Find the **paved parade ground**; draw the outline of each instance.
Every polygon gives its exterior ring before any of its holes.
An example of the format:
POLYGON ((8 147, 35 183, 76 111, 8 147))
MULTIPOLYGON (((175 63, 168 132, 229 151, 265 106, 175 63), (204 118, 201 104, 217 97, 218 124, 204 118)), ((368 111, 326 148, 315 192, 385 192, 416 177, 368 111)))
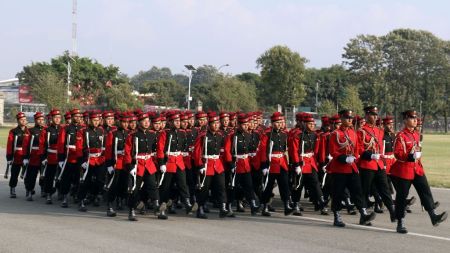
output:
MULTIPOLYGON (((422 212, 419 201, 412 208, 413 214, 407 214, 406 225, 410 233, 404 236, 395 232, 396 223, 390 223, 387 213, 378 215, 371 227, 357 225, 358 217, 344 214, 343 219, 347 224, 347 228, 336 228, 332 226, 332 216, 321 216, 312 211, 312 206, 304 203, 306 209, 303 217, 284 216, 280 211, 271 217, 251 216, 249 211, 234 218, 219 219, 217 211, 213 210, 208 220, 195 219, 193 215, 186 216, 181 209, 177 215, 171 215, 167 221, 157 220, 153 215, 139 216, 139 222, 129 222, 125 210, 114 218, 106 217, 104 207, 93 208, 89 206, 87 214, 78 212, 75 203, 65 210, 56 202, 52 205, 45 205, 44 200, 37 195, 34 202, 27 202, 22 180, 18 186, 18 199, 10 199, 7 181, 3 177, 5 161, 1 159, 0 186, 0 253, 13 252, 148 252, 307 252, 428 252, 450 252, 450 224, 448 220, 438 227, 432 227, 426 212, 422 212)), ((433 188, 435 199, 440 201, 439 211, 450 210, 450 190, 433 188)), ((0 155, 4 156, 4 150, 0 150, 0 155)), ((415 189, 410 192, 415 194, 415 189)))

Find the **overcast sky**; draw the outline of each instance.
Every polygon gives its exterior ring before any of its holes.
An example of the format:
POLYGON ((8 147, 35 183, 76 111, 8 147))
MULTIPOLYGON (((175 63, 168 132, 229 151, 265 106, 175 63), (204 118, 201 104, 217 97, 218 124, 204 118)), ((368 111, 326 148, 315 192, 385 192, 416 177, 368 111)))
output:
MULTIPOLYGON (((428 30, 445 40, 450 40, 450 1, 390 1, 379 0, 375 1, 284 0, 83 0, 78 0, 78 55, 94 58, 103 64, 114 64, 120 67, 121 71, 131 76, 154 65, 160 67, 166 66, 171 68, 174 73, 181 73, 185 64, 199 65, 208 64, 218 67, 224 64, 231 64, 222 70, 229 73, 258 72, 255 61, 266 49, 278 44, 286 45, 308 59, 308 67, 323 67, 341 63, 343 48, 349 40, 359 34, 370 34, 381 35, 397 28, 408 28, 428 30)), ((35 61, 45 61, 71 48, 72 0, 0 0, 0 80, 14 77, 23 66, 35 61)))

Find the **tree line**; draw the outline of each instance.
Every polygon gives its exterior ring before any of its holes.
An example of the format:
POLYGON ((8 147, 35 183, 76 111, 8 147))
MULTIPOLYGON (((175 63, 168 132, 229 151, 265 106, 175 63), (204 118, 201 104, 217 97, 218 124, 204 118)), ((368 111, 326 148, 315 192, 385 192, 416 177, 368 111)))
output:
MULTIPOLYGON (((317 110, 319 114, 334 114, 341 108, 351 108, 360 114, 364 105, 378 105, 383 115, 391 114, 397 117, 402 110, 412 107, 421 112, 422 116, 430 119, 441 117, 447 118, 449 107, 448 99, 450 72, 450 42, 441 39, 426 30, 398 29, 381 36, 369 35, 359 35, 351 39, 344 47, 343 59, 342 63, 319 69, 306 67, 308 60, 286 46, 280 45, 275 46, 262 53, 255 63, 261 73, 224 74, 215 67, 210 65, 199 66, 192 76, 191 91, 194 107, 200 100, 205 110, 241 110, 246 111, 258 109, 272 111, 280 105, 284 108, 304 106, 317 110)), ((185 74, 175 74, 168 68, 154 66, 131 77, 121 74, 118 66, 105 66, 92 59, 85 57, 75 57, 71 59, 67 52, 46 62, 39 62, 26 66, 17 75, 21 82, 31 86, 35 99, 52 107, 66 108, 72 105, 66 103, 67 63, 71 62, 71 103, 86 106, 99 106, 106 108, 131 109, 148 104, 184 108, 186 103, 189 76, 185 74), (139 99, 131 94, 132 89, 148 95, 139 99)))

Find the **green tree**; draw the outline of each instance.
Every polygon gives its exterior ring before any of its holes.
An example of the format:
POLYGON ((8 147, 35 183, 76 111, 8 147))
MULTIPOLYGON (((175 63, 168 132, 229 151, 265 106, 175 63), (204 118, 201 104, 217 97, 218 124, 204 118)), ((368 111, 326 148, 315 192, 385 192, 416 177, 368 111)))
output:
POLYGON ((321 115, 327 115, 331 116, 337 113, 336 108, 336 104, 330 100, 326 99, 322 101, 318 109, 318 113, 321 115))
POLYGON ((350 85, 348 87, 344 88, 341 96, 339 99, 339 108, 342 109, 348 109, 352 110, 356 113, 361 115, 363 112, 363 103, 360 98, 359 96, 358 89, 356 86, 350 85))
POLYGON ((157 105, 166 106, 173 106, 180 107, 184 106, 186 99, 186 88, 179 84, 173 80, 152 80, 144 83, 140 88, 139 92, 144 94, 148 93, 152 94, 151 98, 147 102, 157 105))
POLYGON ((169 80, 173 78, 170 68, 165 67, 159 68, 155 66, 154 66, 147 71, 141 71, 137 74, 131 78, 131 83, 136 90, 140 89, 140 88, 144 83, 148 81, 161 80, 169 80))
POLYGON ((218 76, 213 82, 210 91, 210 95, 209 99, 205 101, 207 109, 215 110, 236 111, 240 110, 245 111, 249 111, 256 110, 258 106, 256 99, 256 94, 255 87, 242 81, 238 79, 233 77, 223 76, 218 76))
POLYGON ((267 92, 265 95, 271 98, 269 106, 279 104, 285 107, 290 107, 299 105, 303 100, 306 95, 304 85, 303 86, 306 59, 302 57, 297 53, 292 51, 287 46, 275 46, 263 53, 257 60, 257 67, 261 69, 261 74, 262 80, 267 86, 267 92))
POLYGON ((123 84, 116 85, 106 90, 105 95, 106 100, 108 109, 125 111, 130 109, 141 108, 143 103, 136 98, 132 93, 132 89, 131 85, 126 83, 121 83, 123 84))
POLYGON ((37 102, 44 103, 50 108, 58 108, 61 110, 66 110, 70 108, 73 104, 67 104, 67 87, 63 80, 54 73, 55 72, 49 71, 51 72, 44 72, 41 74, 36 75, 36 79, 31 83, 30 87, 34 98, 37 102))

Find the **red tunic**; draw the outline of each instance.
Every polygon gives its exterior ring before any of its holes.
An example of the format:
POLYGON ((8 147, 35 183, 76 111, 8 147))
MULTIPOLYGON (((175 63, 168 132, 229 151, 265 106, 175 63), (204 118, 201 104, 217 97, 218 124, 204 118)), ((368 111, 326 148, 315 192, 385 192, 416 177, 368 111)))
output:
POLYGON ((390 172, 391 175, 404 179, 409 180, 413 180, 416 174, 420 176, 424 175, 423 165, 422 167, 421 159, 415 160, 412 156, 415 149, 419 149, 420 141, 420 134, 416 131, 411 131, 406 128, 397 134, 394 146, 394 153, 396 160, 392 166, 390 172))
POLYGON ((333 173, 339 173, 348 174, 354 172, 359 172, 357 167, 356 162, 349 164, 345 162, 346 157, 352 155, 356 158, 359 158, 358 151, 358 140, 356 132, 351 128, 347 128, 342 126, 334 131, 330 134, 329 147, 330 154, 333 158, 329 164, 330 172, 333 173))
POLYGON ((368 124, 363 125, 357 132, 358 136, 359 148, 359 154, 361 155, 361 159, 358 160, 358 165, 360 169, 378 170, 378 168, 383 169, 384 165, 383 161, 381 158, 377 160, 371 159, 371 154, 383 154, 383 145, 384 131, 379 128, 375 126, 371 126, 368 124))

